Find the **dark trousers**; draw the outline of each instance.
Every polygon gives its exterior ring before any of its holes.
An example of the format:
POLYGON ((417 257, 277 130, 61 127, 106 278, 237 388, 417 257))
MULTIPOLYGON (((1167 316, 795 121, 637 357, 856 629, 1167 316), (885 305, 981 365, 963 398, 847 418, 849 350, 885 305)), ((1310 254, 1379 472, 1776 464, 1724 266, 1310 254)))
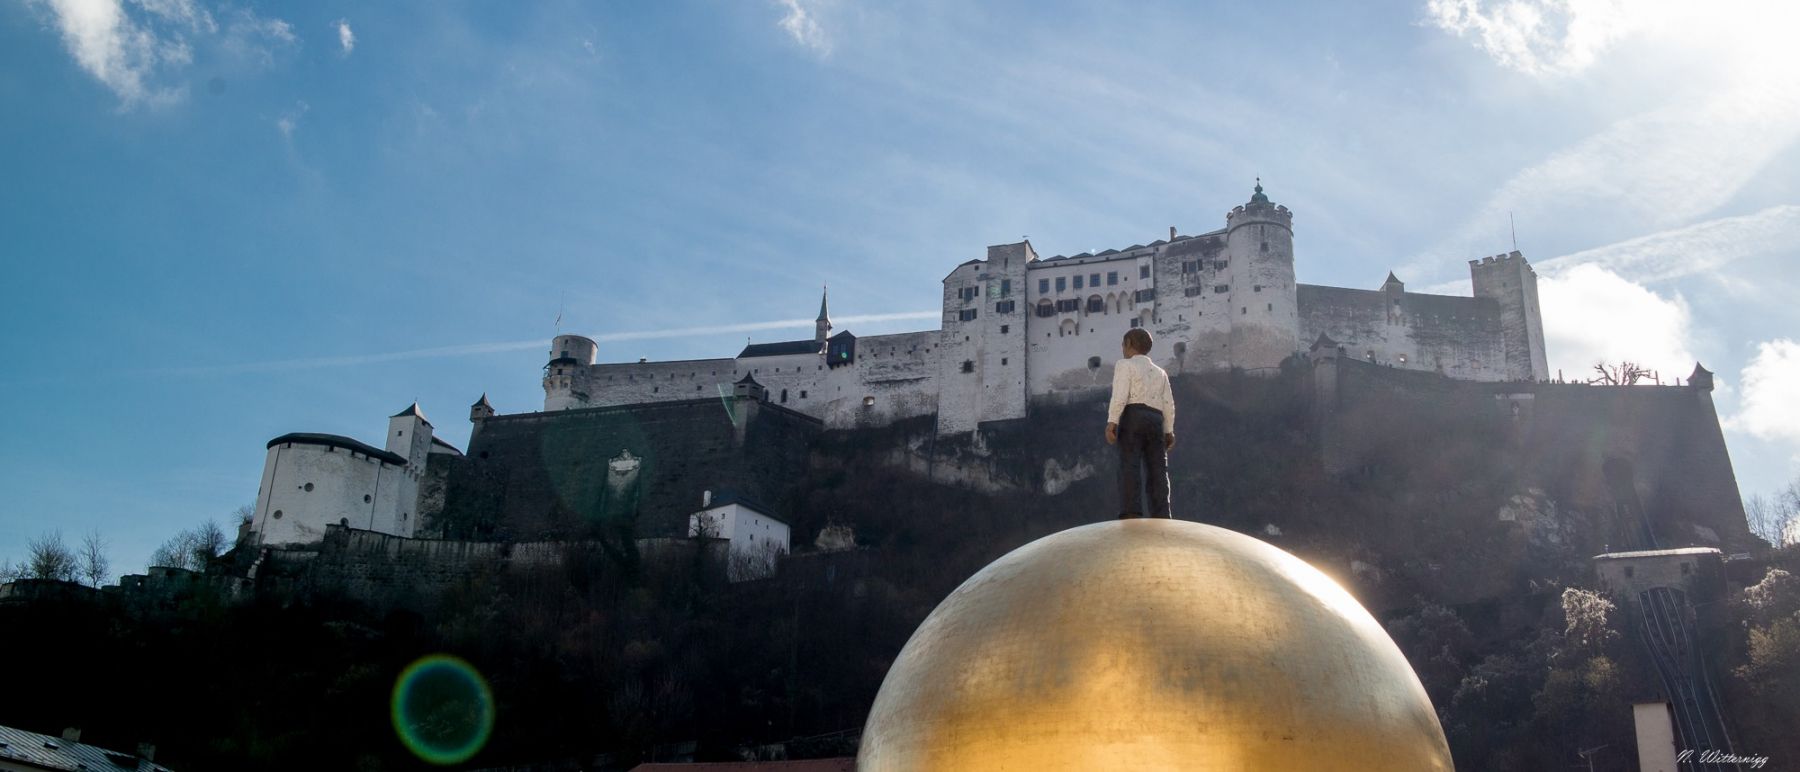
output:
POLYGON ((1120 517, 1140 517, 1144 512, 1140 488, 1147 481, 1149 492, 1150 517, 1170 518, 1169 478, 1167 472, 1167 451, 1164 442, 1163 413, 1140 403, 1127 404, 1122 412, 1117 431, 1117 443, 1120 453, 1118 479, 1121 501, 1120 517))

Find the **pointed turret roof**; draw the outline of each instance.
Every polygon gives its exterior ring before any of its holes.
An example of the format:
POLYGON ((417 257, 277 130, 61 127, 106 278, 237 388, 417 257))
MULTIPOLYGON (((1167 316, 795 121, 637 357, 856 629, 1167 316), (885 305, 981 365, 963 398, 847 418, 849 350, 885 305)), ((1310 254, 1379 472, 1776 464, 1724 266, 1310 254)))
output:
POLYGON ((484 407, 493 408, 488 398, 488 395, 484 392, 478 400, 472 407, 484 407))
POLYGON ((1689 387, 1705 391, 1712 391, 1714 387, 1713 373, 1705 368, 1697 361, 1695 367, 1689 377, 1689 387))
POLYGON ((1251 203, 1269 203, 1269 198, 1264 194, 1263 189, 1260 183, 1260 177, 1257 177, 1253 195, 1251 198, 1251 203))
POLYGON ((828 287, 822 287, 821 304, 819 314, 816 321, 828 321, 828 314, 827 301, 828 287))
POLYGON ((751 373, 745 373, 745 375, 735 383, 739 385, 748 384, 760 385, 753 377, 751 373))
POLYGON ((423 414, 417 402, 416 401, 403 410, 391 417, 396 418, 410 416, 417 417, 420 421, 430 425, 429 421, 423 414))
POLYGON ((1385 284, 1400 284, 1402 283, 1390 269, 1386 279, 1385 284))

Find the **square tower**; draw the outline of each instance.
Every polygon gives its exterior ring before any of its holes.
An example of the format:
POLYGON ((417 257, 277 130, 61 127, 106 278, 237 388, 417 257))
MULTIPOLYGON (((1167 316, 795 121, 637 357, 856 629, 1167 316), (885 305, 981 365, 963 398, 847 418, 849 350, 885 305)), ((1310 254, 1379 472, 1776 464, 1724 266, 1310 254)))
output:
POLYGON ((1549 375, 1535 272, 1519 251, 1469 261, 1474 296, 1494 298, 1500 306, 1506 378, 1510 380, 1525 381, 1547 380, 1549 375))

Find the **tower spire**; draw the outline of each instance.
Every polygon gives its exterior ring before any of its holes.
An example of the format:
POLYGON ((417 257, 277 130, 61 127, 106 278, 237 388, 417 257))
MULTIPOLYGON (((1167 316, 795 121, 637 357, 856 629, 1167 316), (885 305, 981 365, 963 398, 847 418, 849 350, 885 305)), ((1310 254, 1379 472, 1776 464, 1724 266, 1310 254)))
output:
POLYGON ((828 285, 822 285, 821 304, 815 327, 815 340, 822 343, 827 339, 832 326, 828 316, 828 285))

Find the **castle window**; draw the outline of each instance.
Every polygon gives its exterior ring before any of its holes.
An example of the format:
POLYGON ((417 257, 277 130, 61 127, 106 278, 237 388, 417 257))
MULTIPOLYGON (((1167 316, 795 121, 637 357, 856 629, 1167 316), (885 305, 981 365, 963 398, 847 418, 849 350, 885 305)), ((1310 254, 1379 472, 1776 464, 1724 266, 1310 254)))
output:
POLYGON ((1087 361, 1087 367, 1092 370, 1100 368, 1102 363, 1101 357, 1097 356, 1090 356, 1087 361))
POLYGON ((1196 272, 1197 266, 1197 261, 1183 261, 1181 264, 1181 272, 1184 274, 1192 273, 1196 272))
POLYGON ((1002 279, 1000 286, 1000 297, 1006 297, 1010 296, 1011 290, 1011 283, 1010 279, 1002 279))
POLYGON ((995 313, 1012 313, 1015 309, 1015 301, 1009 300, 996 302, 995 307, 995 313))
POLYGON ((1135 292, 1134 302, 1149 302, 1155 298, 1155 288, 1144 288, 1135 292))
POLYGON ((1267 305, 1267 309, 1265 310, 1272 312, 1272 303, 1268 303, 1267 305))
POLYGON ((1247 315, 1247 306, 1241 308, 1241 315, 1247 315))
POLYGON ((1089 286, 1096 287, 1100 286, 1100 273, 1092 273, 1089 278, 1089 286))
POLYGON ((976 287, 966 287, 959 290, 960 299, 967 302, 979 296, 979 289, 976 287))
POLYGON ((1055 305, 1050 299, 1042 299, 1037 306, 1037 315, 1041 318, 1053 316, 1055 313, 1055 305))
POLYGON ((1114 271, 1112 272, 1108 272, 1107 277, 1107 285, 1112 286, 1118 284, 1118 273, 1114 271))
POLYGON ((972 373, 974 370, 974 362, 971 360, 964 360, 961 366, 961 371, 964 373, 972 373))
POLYGON ((1139 268, 1139 279, 1149 278, 1150 274, 1150 266, 1147 264, 1142 264, 1139 268))
POLYGON ((807 396, 807 390, 801 390, 799 394, 799 399, 805 399, 807 396))
POLYGON ((283 510, 275 510, 271 516, 275 519, 281 519, 283 516, 283 510))
POLYGON ((1202 292, 1203 288, 1199 286, 1189 286, 1183 290, 1186 297, 1190 297, 1199 296, 1202 292))
POLYGON ((347 517, 340 517, 340 525, 344 527, 348 527, 348 521, 347 517))
POLYGON ((1228 265, 1228 261, 1224 260, 1220 260, 1216 262, 1214 266, 1216 271, 1223 271, 1227 269, 1228 265))
POLYGON ((1135 317, 1130 320, 1130 328, 1138 328, 1142 326, 1142 323, 1140 318, 1135 317))
POLYGON ((1065 290, 1067 284, 1066 277, 1056 277, 1055 281, 1057 293, 1065 290))
POLYGON ((1010 329, 1010 325, 1001 325, 1000 330, 1000 334, 1005 334, 1009 333, 1010 329))
POLYGON ((1215 285, 1213 289, 1215 294, 1222 294, 1229 291, 1229 285, 1220 284, 1222 285, 1215 285))
POLYGON ((1040 279, 1038 290, 1040 294, 1049 294, 1049 279, 1040 279))
POLYGON ((1262 285, 1253 285, 1253 291, 1259 293, 1260 293, 1262 289, 1262 285))
POLYGON ((1056 301, 1056 312, 1063 313, 1074 312, 1079 311, 1080 303, 1079 299, 1065 299, 1056 301))
POLYGON ((1008 358, 1003 358, 1002 361, 1002 365, 1005 366, 1008 364, 1008 358))
POLYGON ((1098 295, 1088 297, 1086 312, 1091 314, 1098 313, 1103 313, 1105 310, 1105 300, 1098 295))
POLYGON ((965 322, 974 320, 977 316, 977 309, 966 309, 959 311, 959 321, 963 321, 965 322))
POLYGON ((1261 252, 1266 253, 1269 251, 1269 245, 1266 240, 1261 242, 1260 249, 1261 252))
POLYGON ((372 497, 366 493, 363 498, 364 503, 369 503, 372 501, 372 497))
POLYGON ((1084 281, 1085 277, 1081 275, 1077 275, 1073 277, 1073 288, 1078 290, 1084 288, 1084 281))
POLYGON ((308 482, 302 486, 305 491, 310 492, 314 490, 314 483, 308 482))

